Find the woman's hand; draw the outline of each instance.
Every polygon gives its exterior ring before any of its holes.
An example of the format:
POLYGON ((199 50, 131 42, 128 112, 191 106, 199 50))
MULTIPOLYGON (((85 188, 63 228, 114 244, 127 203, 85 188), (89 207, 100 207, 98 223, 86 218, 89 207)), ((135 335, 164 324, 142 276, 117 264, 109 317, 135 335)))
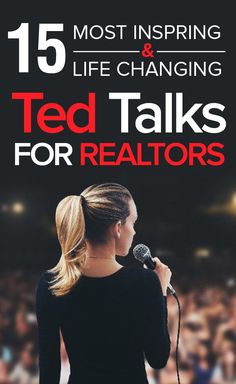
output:
POLYGON ((155 256, 154 260, 156 263, 155 269, 153 270, 157 275, 160 281, 164 297, 165 296, 167 295, 167 288, 171 278, 172 273, 168 266, 163 263, 156 257, 155 256))

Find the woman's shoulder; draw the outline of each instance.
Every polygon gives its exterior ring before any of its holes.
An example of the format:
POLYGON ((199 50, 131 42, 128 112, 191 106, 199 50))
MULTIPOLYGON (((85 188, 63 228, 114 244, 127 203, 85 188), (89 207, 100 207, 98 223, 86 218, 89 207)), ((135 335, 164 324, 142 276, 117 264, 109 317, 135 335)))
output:
POLYGON ((162 294, 162 290, 161 286, 160 281, 157 275, 153 270, 142 267, 127 267, 127 272, 126 276, 127 284, 136 292, 138 296, 143 298, 146 302, 147 298, 158 297, 162 294))
POLYGON ((159 280, 157 275, 156 274, 153 270, 141 267, 126 267, 126 273, 130 276, 128 277, 133 276, 133 278, 138 280, 140 283, 140 279, 144 284, 154 284, 154 285, 158 284, 159 280))
POLYGON ((149 290, 156 292, 156 291, 160 292, 161 290, 161 286, 160 281, 157 275, 153 270, 146 268, 141 268, 137 267, 139 268, 130 268, 134 276, 134 280, 136 277, 137 282, 144 290, 145 291, 151 291, 149 290))
POLYGON ((126 267, 126 270, 130 271, 130 273, 135 275, 135 274, 142 277, 147 278, 152 278, 157 276, 155 272, 152 270, 147 268, 141 267, 137 267, 131 266, 133 267, 126 267))
POLYGON ((53 272, 49 270, 45 270, 39 275, 36 286, 36 291, 39 292, 46 292, 50 294, 49 285, 50 287, 50 282, 52 282, 54 275, 54 273, 53 272))
POLYGON ((38 282, 43 283, 47 283, 51 282, 54 276, 54 273, 50 270, 46 270, 44 271, 39 275, 38 282))
POLYGON ((50 281, 52 280, 53 274, 53 273, 47 270, 46 270, 39 275, 38 280, 36 286, 35 294, 36 310, 38 316, 40 316, 40 313, 50 312, 50 313, 55 310, 56 310, 56 306, 55 306, 57 302, 55 297, 52 293, 50 287, 50 281))

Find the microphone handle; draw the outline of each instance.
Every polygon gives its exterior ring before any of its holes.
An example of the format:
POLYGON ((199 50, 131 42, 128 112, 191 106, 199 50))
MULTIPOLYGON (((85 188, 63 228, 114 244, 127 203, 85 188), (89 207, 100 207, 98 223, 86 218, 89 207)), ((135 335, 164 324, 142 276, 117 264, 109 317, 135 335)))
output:
MULTIPOLYGON (((150 269, 154 270, 156 265, 156 262, 150 257, 148 258, 144 261, 144 264, 150 269)), ((176 293, 174 289, 170 283, 168 285, 168 289, 171 294, 174 295, 176 293)))

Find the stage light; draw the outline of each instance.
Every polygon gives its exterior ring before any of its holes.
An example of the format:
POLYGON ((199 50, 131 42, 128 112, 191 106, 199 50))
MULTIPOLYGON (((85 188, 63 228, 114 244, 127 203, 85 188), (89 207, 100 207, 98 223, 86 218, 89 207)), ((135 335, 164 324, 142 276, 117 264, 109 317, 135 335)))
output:
POLYGON ((173 250, 167 249, 156 248, 155 250, 154 248, 154 253, 155 257, 157 257, 161 259, 162 258, 169 258, 175 256, 175 252, 173 250))
POLYGON ((194 254, 196 258, 207 258, 211 256, 211 253, 210 249, 206 248, 197 248, 196 250, 195 248, 194 254))
POLYGON ((12 212, 15 214, 22 214, 24 212, 25 208, 25 206, 20 202, 16 202, 12 204, 12 212))
POLYGON ((231 197, 229 197, 228 201, 222 202, 224 203, 219 203, 211 206, 206 209, 207 212, 211 214, 225 214, 229 215, 234 216, 236 215, 236 192, 234 192, 231 197))
POLYGON ((236 210, 236 193, 234 193, 232 197, 232 203, 236 210))

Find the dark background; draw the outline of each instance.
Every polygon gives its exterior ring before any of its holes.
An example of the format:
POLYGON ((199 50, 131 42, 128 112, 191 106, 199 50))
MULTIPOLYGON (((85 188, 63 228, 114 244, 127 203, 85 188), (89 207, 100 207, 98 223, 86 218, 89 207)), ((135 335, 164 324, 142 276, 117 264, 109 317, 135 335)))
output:
MULTIPOLYGON (((224 281, 231 276, 236 247, 235 227, 236 217, 236 203, 233 196, 236 192, 235 167, 236 163, 235 148, 235 128, 232 120, 233 100, 231 93, 234 76, 233 45, 233 27, 229 19, 230 9, 219 5, 195 3, 191 6, 183 4, 166 6, 160 3, 136 4, 133 8, 120 2, 108 5, 104 3, 82 5, 76 2, 41 4, 33 5, 24 2, 20 5, 7 6, 1 24, 1 48, 4 53, 1 58, 2 89, 1 120, 1 140, 0 163, 2 168, 0 202, 1 211, 0 220, 1 225, 0 254, 2 267, 9 269, 21 267, 40 270, 53 266, 61 255, 55 234, 54 215, 57 204, 67 194, 79 194, 90 184, 112 181, 124 184, 131 192, 136 202, 139 215, 135 243, 143 242, 149 245, 155 255, 159 256, 169 264, 177 275, 190 276, 189 283, 195 281, 194 276, 201 274, 203 279, 207 279, 211 270, 211 278, 224 281), (222 61, 223 74, 219 77, 165 77, 104 78, 94 77, 90 78, 72 77, 72 49, 141 49, 146 41, 104 40, 73 41, 73 24, 85 25, 130 24, 174 24, 221 25, 222 38, 218 40, 175 41, 174 38, 150 41, 156 49, 209 49, 226 50, 227 54, 203 55, 160 55, 160 60, 217 60, 222 61), (132 142, 177 141, 185 143, 192 141, 210 142, 217 141, 224 143, 225 163, 222 167, 200 166, 190 167, 186 165, 175 167, 163 163, 158 167, 136 167, 128 164, 117 167, 81 167, 75 163, 72 167, 51 165, 44 167, 35 166, 30 159, 23 159, 21 167, 14 167, 14 142, 68 142, 73 146, 75 155, 80 141, 127 141, 132 142), (226 106, 224 113, 228 125, 222 134, 212 135, 208 134, 196 135, 187 126, 183 135, 150 134, 144 135, 136 131, 134 126, 135 108, 131 108, 130 134, 121 135, 120 128, 118 101, 108 101, 108 92, 129 91, 142 93, 142 102, 156 102, 162 106, 165 92, 184 92, 186 110, 195 102, 218 102, 226 106), (97 133, 93 135, 75 135, 67 129, 62 133, 51 135, 41 132, 34 121, 32 134, 23 135, 22 101, 10 101, 13 92, 45 92, 45 101, 56 101, 65 108, 77 101, 86 101, 88 92, 93 91, 97 93, 97 133), (63 41, 67 50, 67 65, 61 73, 54 75, 43 74, 37 67, 37 25, 46 22, 64 23, 63 41), (18 74, 18 41, 7 39, 7 31, 18 29, 21 22, 30 22, 30 74, 18 74), (14 205, 18 201, 24 209, 21 214, 14 213, 14 205)), ((126 259, 119 260, 123 264, 136 264, 131 253, 126 259)), ((96 56, 81 56, 95 61, 100 58, 96 56)), ((34 118, 36 109, 42 102, 34 102, 34 118)), ((105 61, 115 57, 102 56, 105 61)), ((118 60, 126 59, 124 54, 118 60)))
MULTIPOLYGON (((0 164, 1 169, 0 192, 0 381, 6 383, 26 382, 21 377, 28 377, 31 383, 38 383, 37 320, 35 314, 35 290, 40 274, 57 263, 61 253, 55 230, 54 218, 56 206, 66 195, 79 194, 90 184, 112 181, 123 184, 131 191, 137 206, 138 216, 134 245, 143 242, 149 246, 153 254, 169 265, 172 271, 172 283, 178 294, 182 310, 179 355, 181 381, 189 384, 202 382, 212 384, 211 373, 220 372, 221 378, 212 382, 222 384, 236 377, 236 290, 235 267, 236 245, 236 181, 235 176, 236 156, 235 145, 236 135, 233 120, 234 106, 235 62, 234 47, 235 25, 233 3, 212 1, 182 2, 86 2, 65 1, 9 2, 2 4, 0 15, 1 131, 0 164), (150 41, 156 50, 227 50, 227 54, 197 55, 157 55, 154 60, 173 60, 222 61, 223 74, 219 77, 138 77, 130 78, 112 77, 72 78, 72 49, 131 50, 141 49, 147 41, 103 40, 73 41, 73 24, 83 25, 132 24, 148 24, 221 25, 222 38, 218 40, 194 40, 190 41, 170 39, 150 41), (118 101, 108 101, 108 92, 142 92, 142 102, 155 102, 163 108, 165 92, 183 92, 186 110, 197 102, 205 104, 215 102, 225 105, 224 116, 228 122, 224 133, 215 135, 205 134, 197 135, 186 125, 182 135, 151 134, 145 135, 136 131, 134 125, 136 102, 132 103, 129 134, 121 135, 118 101), (185 144, 195 141, 206 143, 217 141, 224 144, 225 164, 220 167, 204 166, 190 167, 186 165, 175 167, 163 163, 157 167, 137 167, 126 164, 119 167, 81 167, 76 164, 77 147, 81 141, 102 142, 131 142, 133 146, 138 142, 181 142, 185 144), (87 100, 88 92, 97 92, 97 135, 75 135, 68 130, 51 136, 39 130, 35 121, 35 113, 41 102, 33 102, 33 133, 28 135, 23 134, 22 102, 11 100, 11 92, 45 92, 45 102, 55 101, 66 109, 73 103, 87 100), (64 32, 54 36, 63 39, 67 52, 67 65, 61 73, 54 75, 43 74, 37 67, 37 32, 39 23, 64 23, 64 32), (40 142, 68 142, 74 147, 73 166, 54 166, 38 167, 25 157, 20 167, 14 166, 14 142, 28 142, 34 144, 40 142), (30 22, 30 74, 18 74, 18 41, 7 39, 7 32, 16 30, 22 22, 30 22), (232 374, 230 378, 225 369, 225 365, 232 374)), ((168 320, 172 347, 166 369, 156 371, 148 369, 148 377, 159 384, 176 383, 176 372, 175 361, 178 311, 176 303, 172 296, 168 294, 168 320)), ((61 351, 63 383, 67 383, 68 361, 62 338, 61 351)), ((94 56, 86 56, 91 60, 126 60, 135 58, 126 55, 94 56)), ((126 258, 117 257, 120 263, 127 266, 140 264, 133 258, 132 249, 126 258)), ((54 52, 49 51, 52 61, 54 52)))

